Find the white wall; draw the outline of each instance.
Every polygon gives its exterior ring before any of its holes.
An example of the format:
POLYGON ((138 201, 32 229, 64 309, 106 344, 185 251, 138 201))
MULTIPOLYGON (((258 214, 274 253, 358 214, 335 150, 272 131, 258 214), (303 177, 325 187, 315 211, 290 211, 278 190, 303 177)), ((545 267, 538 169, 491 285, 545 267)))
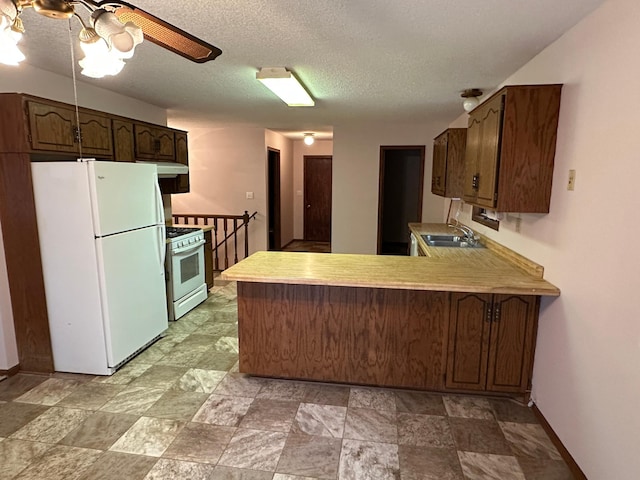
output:
POLYGON ((352 253, 375 254, 377 250, 378 193, 379 183, 380 146, 425 146, 425 173, 422 218, 422 222, 442 222, 444 198, 430 194, 432 163, 432 150, 433 138, 446 129, 446 125, 439 124, 419 125, 369 125, 363 124, 355 126, 338 126, 334 128, 332 223, 332 251, 336 253, 352 253))
POLYGON ((590 480, 636 480, 640 471, 640 409, 640 321, 635 297, 640 286, 640 233, 638 192, 640 139, 637 132, 638 119, 640 63, 637 47, 640 43, 640 3, 635 0, 610 0, 504 82, 510 84, 564 83, 561 106, 550 213, 546 215, 522 215, 521 232, 516 232, 514 216, 502 222, 498 233, 470 221, 470 207, 464 208, 463 222, 545 266, 545 277, 563 291, 559 298, 542 302, 533 379, 533 398, 543 414, 590 480), (567 191, 568 169, 576 169, 575 192, 567 191))
MULTIPOLYGON (((72 79, 22 64, 18 67, 11 67, 0 65, 0 92, 12 92, 27 93, 45 98, 73 104, 75 100, 72 79)), ((80 81, 77 85, 79 105, 85 107, 159 124, 166 124, 166 111, 158 107, 84 83, 80 81)), ((18 364, 18 359, 6 270, 4 244, 0 240, 0 370, 6 370, 18 364)))
POLYGON ((321 155, 331 156, 333 153, 333 140, 316 140, 313 145, 309 146, 305 144, 301 139, 293 142, 294 147, 293 160, 294 164, 293 169, 293 221, 294 225, 293 238, 299 240, 304 238, 304 156, 308 155, 323 156, 321 155))
POLYGON ((281 248, 293 240, 294 236, 293 213, 293 198, 294 142, 280 134, 270 130, 265 130, 265 153, 268 147, 272 148, 280 152, 280 172, 281 220, 281 248))
MULTIPOLYGON (((75 104, 75 99, 72 79, 23 64, 18 67, 12 67, 0 65, 0 92, 13 92, 30 94, 53 100, 71 104, 75 104)), ((85 83, 79 78, 77 83, 78 105, 84 107, 162 125, 166 125, 166 110, 117 93, 85 83)))
POLYGON ((188 130, 188 139, 190 178, 190 193, 174 194, 171 200, 173 212, 179 213, 222 214, 234 215, 257 211, 258 215, 250 222, 249 237, 249 253, 267 249, 267 166, 264 129, 252 127, 199 127, 183 123, 170 123, 171 127, 188 130), (253 192, 254 199, 246 199, 246 192, 253 192))

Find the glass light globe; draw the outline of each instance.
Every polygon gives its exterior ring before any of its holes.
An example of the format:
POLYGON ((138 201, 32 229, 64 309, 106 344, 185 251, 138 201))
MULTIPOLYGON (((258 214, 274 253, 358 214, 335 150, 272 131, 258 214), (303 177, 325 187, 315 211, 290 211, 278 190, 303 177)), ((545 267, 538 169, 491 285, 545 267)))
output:
POLYGON ((304 143, 309 146, 314 144, 314 142, 315 140, 313 135, 311 134, 306 134, 304 137, 304 143))

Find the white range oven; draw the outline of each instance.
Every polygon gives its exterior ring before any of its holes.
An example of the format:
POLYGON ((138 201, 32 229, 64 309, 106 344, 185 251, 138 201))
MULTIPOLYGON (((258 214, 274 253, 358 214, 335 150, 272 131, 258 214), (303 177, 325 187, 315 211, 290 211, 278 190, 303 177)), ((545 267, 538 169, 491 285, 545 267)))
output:
POLYGON ((205 241, 202 229, 186 227, 166 227, 167 243, 166 271, 169 320, 177 320, 206 299, 208 290, 205 280, 204 249, 205 241))

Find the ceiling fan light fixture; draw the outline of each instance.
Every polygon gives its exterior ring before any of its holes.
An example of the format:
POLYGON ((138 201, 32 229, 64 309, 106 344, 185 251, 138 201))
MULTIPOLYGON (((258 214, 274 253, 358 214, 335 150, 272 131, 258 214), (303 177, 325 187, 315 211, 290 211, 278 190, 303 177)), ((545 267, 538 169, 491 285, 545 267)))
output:
POLYGON ((93 78, 101 78, 108 75, 117 75, 123 69, 125 62, 110 51, 105 41, 98 36, 88 41, 81 42, 81 47, 86 56, 78 62, 82 69, 81 73, 86 76, 93 78))
POLYGON ((313 145, 315 141, 314 134, 312 133, 305 133, 304 136, 303 140, 305 144, 309 146, 313 145))
POLYGON ((283 67, 262 67, 256 74, 256 79, 261 82, 289 106, 291 107, 310 106, 314 106, 315 102, 300 81, 296 78, 294 74, 283 67))
POLYGON ((131 22, 122 23, 115 14, 102 9, 98 9, 92 13, 91 20, 94 28, 98 35, 106 41, 111 51, 120 58, 125 59, 132 57, 136 46, 143 42, 144 36, 141 28, 131 22))
POLYGON ((26 58, 17 45, 22 37, 20 29, 22 23, 20 22, 16 30, 13 27, 17 18, 17 10, 14 4, 9 0, 0 0, 0 63, 11 66, 16 66, 26 58))
POLYGON ((477 97, 481 96, 483 93, 480 89, 474 88, 464 90, 461 94, 462 99, 463 97, 463 107, 466 112, 469 112, 479 105, 479 101, 477 97))

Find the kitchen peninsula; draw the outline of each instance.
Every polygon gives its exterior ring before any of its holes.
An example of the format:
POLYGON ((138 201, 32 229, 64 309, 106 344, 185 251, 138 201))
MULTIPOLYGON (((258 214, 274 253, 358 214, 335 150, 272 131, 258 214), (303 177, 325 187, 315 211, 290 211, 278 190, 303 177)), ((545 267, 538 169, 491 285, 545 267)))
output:
MULTIPOLYGON (((528 391, 532 366, 540 296, 559 296, 559 289, 542 279, 542 268, 483 238, 489 248, 474 249, 429 247, 420 242, 425 256, 416 257, 278 252, 258 252, 222 273, 222 279, 237 281, 240 371, 252 375, 444 391, 471 391, 523 395, 528 391)), ((444 232, 448 227, 437 224, 412 224, 412 231, 444 232)))

